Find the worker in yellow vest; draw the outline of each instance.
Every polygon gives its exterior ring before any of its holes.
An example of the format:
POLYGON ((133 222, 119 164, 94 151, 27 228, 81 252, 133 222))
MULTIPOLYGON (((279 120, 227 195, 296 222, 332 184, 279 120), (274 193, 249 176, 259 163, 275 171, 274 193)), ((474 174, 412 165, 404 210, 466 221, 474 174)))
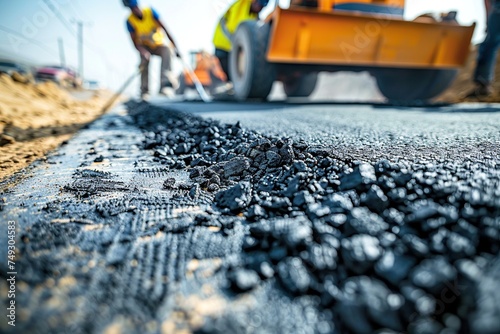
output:
POLYGON ((237 0, 227 11, 221 19, 216 29, 213 40, 215 48, 215 56, 218 58, 222 68, 229 80, 231 80, 229 73, 229 52, 231 52, 233 35, 241 22, 248 20, 256 20, 258 15, 267 4, 268 4, 269 0, 237 0))
POLYGON ((138 0, 122 0, 124 5, 131 9, 131 13, 127 20, 127 28, 135 47, 139 52, 141 60, 141 67, 142 71, 141 80, 141 98, 145 100, 149 97, 149 64, 151 55, 156 55, 161 57, 161 77, 160 94, 172 97, 175 93, 174 89, 177 84, 175 78, 171 72, 171 52, 170 48, 166 46, 162 30, 165 32, 175 50, 178 56, 176 45, 171 35, 161 20, 157 12, 151 7, 141 9, 138 5, 138 0))

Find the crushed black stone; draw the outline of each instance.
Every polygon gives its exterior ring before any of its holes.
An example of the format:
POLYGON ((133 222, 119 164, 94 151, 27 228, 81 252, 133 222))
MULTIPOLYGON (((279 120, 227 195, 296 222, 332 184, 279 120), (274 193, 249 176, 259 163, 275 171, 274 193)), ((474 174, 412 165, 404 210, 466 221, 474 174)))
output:
POLYGON ((325 310, 335 304, 335 315, 329 320, 332 328, 359 333, 388 330, 422 333, 443 331, 453 333, 472 328, 488 331, 498 324, 500 311, 498 299, 488 304, 477 305, 482 283, 481 269, 473 264, 484 258, 484 253, 497 254, 500 240, 500 175, 498 167, 491 168, 480 163, 443 161, 432 164, 382 160, 376 163, 340 161, 329 147, 313 146, 287 138, 267 137, 244 129, 238 124, 230 125, 176 112, 163 110, 155 112, 132 114, 148 135, 143 147, 171 153, 156 156, 172 168, 185 166, 178 161, 190 162, 190 179, 203 187, 201 191, 216 192, 214 206, 224 215, 245 215, 250 232, 243 242, 245 269, 232 270, 229 276, 235 291, 247 291, 276 276, 283 289, 294 296, 317 295, 321 301, 316 307, 325 310), (473 277, 468 282, 477 292, 464 291, 460 285, 453 291, 457 278, 464 274, 473 277), (452 304, 442 298, 445 293, 456 294, 452 304), (481 307, 482 313, 469 313, 464 311, 481 307), (479 173, 486 173, 487 177, 476 178, 479 173), (474 297, 460 298, 465 293, 474 297))

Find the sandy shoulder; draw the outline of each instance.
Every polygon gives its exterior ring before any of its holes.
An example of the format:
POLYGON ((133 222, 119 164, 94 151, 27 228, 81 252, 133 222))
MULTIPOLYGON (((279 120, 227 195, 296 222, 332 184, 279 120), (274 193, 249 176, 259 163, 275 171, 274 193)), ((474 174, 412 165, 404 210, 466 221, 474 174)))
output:
POLYGON ((55 149, 68 139, 82 127, 99 117, 102 113, 102 108, 112 95, 109 91, 88 92, 88 99, 84 100, 76 99, 69 93, 52 82, 38 84, 24 83, 19 82, 7 75, 1 74, 0 79, 0 182, 39 159, 44 158, 47 153, 55 149))

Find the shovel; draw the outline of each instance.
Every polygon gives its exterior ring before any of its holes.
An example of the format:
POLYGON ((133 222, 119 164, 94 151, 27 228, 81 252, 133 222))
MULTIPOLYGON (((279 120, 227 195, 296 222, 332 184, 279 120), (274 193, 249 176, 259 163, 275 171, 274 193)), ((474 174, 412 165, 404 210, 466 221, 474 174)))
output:
POLYGON ((137 76, 141 74, 145 67, 144 66, 140 66, 138 70, 131 75, 121 88, 116 92, 104 106, 101 110, 101 113, 105 113, 113 104, 118 98, 126 89, 135 78, 137 76))

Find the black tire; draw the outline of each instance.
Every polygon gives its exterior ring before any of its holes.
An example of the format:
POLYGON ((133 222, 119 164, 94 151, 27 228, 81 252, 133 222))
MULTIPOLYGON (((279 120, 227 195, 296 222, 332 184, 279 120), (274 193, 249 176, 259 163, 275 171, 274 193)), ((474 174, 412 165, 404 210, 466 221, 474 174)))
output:
POLYGON ((318 73, 308 73, 298 77, 290 78, 283 82, 284 90, 287 96, 291 98, 296 97, 308 97, 312 94, 315 89, 318 79, 318 73))
POLYGON ((431 82, 427 87, 421 94, 420 100, 429 100, 441 94, 448 88, 452 85, 458 74, 459 70, 438 70, 435 75, 431 82))
POLYGON ((275 66, 267 61, 266 58, 270 29, 270 25, 265 23, 254 21, 245 21, 240 24, 235 33, 232 48, 229 58, 229 66, 230 76, 232 80, 236 99, 242 101, 248 99, 266 99, 270 92, 276 77, 275 66))
POLYGON ((418 69, 388 69, 386 70, 379 70, 374 73, 377 83, 379 89, 384 96, 391 101, 427 101, 437 96, 446 90, 452 83, 458 72, 457 70, 440 70, 418 69))

